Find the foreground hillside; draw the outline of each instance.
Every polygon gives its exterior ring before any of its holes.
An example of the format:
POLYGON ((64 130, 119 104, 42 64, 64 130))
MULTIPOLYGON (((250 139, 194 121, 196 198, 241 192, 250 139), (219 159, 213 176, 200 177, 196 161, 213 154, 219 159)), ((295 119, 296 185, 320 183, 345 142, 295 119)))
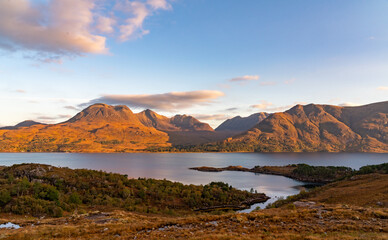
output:
MULTIPOLYGON (((55 218, 29 215, 0 214, 0 223, 10 222, 20 225, 21 229, 0 229, 0 237, 10 239, 388 239, 388 175, 380 172, 387 172, 380 165, 376 168, 369 167, 344 180, 328 184, 307 193, 302 193, 277 202, 269 209, 260 210, 247 214, 228 212, 203 213, 184 215, 168 212, 156 212, 148 211, 144 213, 128 211, 115 207, 107 208, 103 211, 96 209, 85 209, 79 208, 70 215, 55 218)), ((4 173, 11 172, 30 176, 29 172, 23 165, 0 170, 4 173)), ((54 174, 50 177, 61 179, 60 175, 54 174)), ((83 176, 82 170, 76 174, 83 176)), ((100 176, 108 176, 101 172, 100 176)), ((34 170, 34 174, 41 171, 34 170)))
POLYGON ((0 172, 0 213, 29 214, 35 216, 46 216, 59 217, 70 214, 75 211, 115 209, 124 209, 129 211, 159 213, 192 213, 198 209, 243 209, 254 203, 265 201, 269 198, 262 194, 238 190, 226 184, 218 182, 203 186, 186 185, 165 180, 143 179, 129 179, 124 175, 108 173, 90 170, 74 170, 39 164, 22 164, 9 167, 1 167, 0 172))

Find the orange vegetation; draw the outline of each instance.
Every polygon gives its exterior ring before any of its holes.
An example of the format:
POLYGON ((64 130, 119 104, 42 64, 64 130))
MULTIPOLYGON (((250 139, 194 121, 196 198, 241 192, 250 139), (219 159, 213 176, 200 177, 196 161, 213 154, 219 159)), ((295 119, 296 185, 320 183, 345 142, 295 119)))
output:
POLYGON ((388 152, 388 102, 382 102, 358 107, 342 107, 327 105, 319 105, 311 104, 303 106, 298 105, 285 112, 275 113, 266 118, 249 131, 228 141, 228 144, 239 144, 245 146, 253 146, 255 151, 264 152, 288 152, 311 151, 319 151, 338 152, 342 151, 357 152, 388 152))

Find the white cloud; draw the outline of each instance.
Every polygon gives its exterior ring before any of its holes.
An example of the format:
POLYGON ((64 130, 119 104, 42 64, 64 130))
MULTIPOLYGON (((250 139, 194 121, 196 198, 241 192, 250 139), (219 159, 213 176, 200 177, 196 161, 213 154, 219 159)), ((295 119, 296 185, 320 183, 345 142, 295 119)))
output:
POLYGON ((295 82, 297 80, 294 78, 290 78, 292 79, 286 80, 283 82, 286 84, 291 84, 295 82))
POLYGON ((97 19, 96 29, 100 32, 103 33, 110 33, 114 32, 114 25, 116 24, 116 20, 110 17, 103 16, 99 16, 97 19))
POLYGON ((107 37, 102 34, 109 34, 115 36, 122 41, 126 41, 149 33, 149 31, 143 29, 143 24, 146 18, 159 9, 164 10, 171 9, 171 5, 165 0, 136 0, 132 1, 126 0, 56 0, 44 1, 22 0, 0 0, 0 48, 11 51, 22 51, 29 56, 45 62, 55 62, 60 63, 62 56, 76 56, 86 54, 106 54, 110 51, 106 45, 107 37), (115 31, 116 26, 119 32, 115 31))
POLYGON ((37 117, 37 119, 42 120, 54 120, 63 119, 67 119, 73 116, 71 115, 65 115, 59 114, 61 115, 51 116, 43 116, 45 115, 37 117))
POLYGON ((245 82, 253 80, 259 80, 260 77, 257 75, 243 75, 245 76, 241 76, 233 78, 228 81, 232 82, 245 82))
POLYGON ((64 106, 65 109, 77 111, 79 111, 83 109, 77 108, 78 107, 67 105, 69 106, 64 106))
POLYGON ((89 26, 93 20, 93 15, 91 11, 94 7, 94 3, 89 0, 53 0, 45 4, 38 5, 26 0, 14 0, 10 1, 4 0, 0 0, 0 41, 17 49, 37 51, 42 55, 49 53, 54 56, 68 54, 91 53, 106 53, 107 49, 105 46, 105 37, 92 34, 89 30, 89 26))
POLYGON ((347 102, 339 104, 339 106, 344 107, 346 107, 359 106, 361 105, 356 103, 350 102, 347 102))
POLYGON ((260 104, 251 105, 250 108, 255 108, 261 110, 265 110, 269 108, 271 106, 273 106, 273 103, 265 101, 266 100, 262 100, 260 104))
POLYGON ((147 0, 147 4, 152 7, 152 8, 156 10, 158 9, 162 9, 166 10, 171 9, 171 5, 165 0, 147 0))
POLYGON ((118 104, 123 104, 132 107, 148 108, 156 110, 173 111, 180 109, 189 108, 198 105, 209 104, 215 99, 225 95, 223 92, 210 90, 199 90, 201 91, 178 92, 172 92, 160 94, 152 94, 130 95, 105 95, 101 97, 80 105, 82 107, 93 104, 98 103, 103 103, 115 105, 118 104))
POLYGON ((127 1, 120 2, 116 5, 115 9, 119 10, 132 16, 126 19, 124 24, 120 26, 120 34, 119 39, 122 41, 127 41, 131 37, 140 37, 149 33, 149 31, 143 29, 143 23, 146 17, 150 14, 150 10, 147 8, 146 4, 142 2, 136 1, 131 2, 127 0, 127 1))
POLYGON ((386 91, 388 91, 388 86, 381 86, 377 88, 377 90, 386 91))
MULTIPOLYGON (((60 114, 58 115, 39 115, 38 117, 34 118, 35 121, 40 122, 47 124, 54 124, 56 123, 65 121, 71 118, 73 116, 71 115, 60 114)), ((37 115, 39 114, 34 114, 37 115)))
POLYGON ((251 104, 250 108, 254 108, 260 110, 260 111, 273 112, 280 112, 285 111, 299 104, 299 105, 303 105, 307 104, 304 102, 294 102, 294 104, 292 105, 277 106, 270 102, 264 101, 263 99, 260 104, 252 105, 251 104))
POLYGON ((272 86, 277 84, 277 83, 272 81, 269 81, 265 82, 260 82, 260 85, 263 86, 272 86))
POLYGON ((228 116, 224 114, 194 114, 193 116, 198 119, 201 120, 225 120, 230 116, 228 116))

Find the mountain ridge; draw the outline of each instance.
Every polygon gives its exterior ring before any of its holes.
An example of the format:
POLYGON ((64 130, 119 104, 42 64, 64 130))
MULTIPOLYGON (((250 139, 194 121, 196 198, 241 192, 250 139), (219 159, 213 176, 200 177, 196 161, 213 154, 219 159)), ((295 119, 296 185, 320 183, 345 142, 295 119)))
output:
POLYGON ((263 120, 269 116, 271 114, 264 112, 258 112, 260 113, 255 113, 247 117, 236 116, 236 117, 229 119, 226 120, 218 126, 215 130, 216 131, 229 131, 242 132, 246 131, 250 129, 263 120))
POLYGON ((10 126, 0 127, 0 130, 10 130, 19 128, 24 127, 29 127, 35 125, 47 125, 45 124, 31 120, 26 120, 24 121, 23 121, 13 126, 10 126))
MULTIPOLYGON (((388 152, 388 101, 353 107, 344 107, 318 104, 296 105, 286 111, 269 114, 264 119, 265 113, 254 114, 244 119, 254 118, 258 123, 251 128, 252 121, 247 123, 244 127, 250 129, 240 132, 236 136, 236 131, 214 131, 207 123, 203 123, 188 115, 179 115, 169 118, 158 114, 148 109, 139 113, 134 113, 126 106, 122 105, 112 106, 105 104, 95 104, 86 108, 65 122, 47 125, 29 121, 21 123, 9 129, 0 128, 0 152, 112 152, 155 151, 229 151, 284 152, 388 152)), ((234 119, 241 123, 244 118, 239 117, 234 119)), ((239 124, 230 124, 235 127, 239 124)))
POLYGON ((309 104, 307 105, 297 105, 284 112, 274 113, 256 125, 247 132, 228 140, 229 143, 247 145, 251 145, 256 151, 265 152, 321 151, 336 152, 342 151, 381 152, 388 152, 388 101, 355 107, 343 107, 328 105, 309 104))
POLYGON ((153 111, 148 109, 136 114, 143 125, 155 128, 162 131, 214 131, 208 123, 203 123, 191 116, 185 115, 176 115, 170 118, 160 115, 153 111))
MULTIPOLYGON (((97 103, 87 107, 68 120, 57 124, 44 125, 42 124, 34 124, 22 128, 0 129, 0 152, 64 152, 116 152, 143 151, 149 148, 161 148, 171 147, 173 143, 176 143, 175 134, 180 139, 184 140, 190 134, 194 142, 203 143, 221 139, 212 136, 208 137, 208 132, 215 131, 207 124, 201 122, 190 116, 184 115, 178 115, 172 118, 165 117, 149 110, 143 111, 156 119, 161 120, 161 125, 146 122, 146 117, 141 114, 135 114, 126 105, 119 105, 113 106, 101 103, 97 103), (186 134, 178 135, 181 131, 188 131, 186 134), (164 124, 168 124, 167 128, 163 128, 164 124), (169 131, 177 133, 171 135, 169 131)), ((147 118, 150 122, 151 118, 147 118)))

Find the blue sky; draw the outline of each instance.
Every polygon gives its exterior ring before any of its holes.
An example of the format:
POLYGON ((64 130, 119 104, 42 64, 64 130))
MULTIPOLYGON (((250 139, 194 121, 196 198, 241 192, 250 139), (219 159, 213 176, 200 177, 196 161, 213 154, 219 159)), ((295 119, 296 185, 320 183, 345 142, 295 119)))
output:
POLYGON ((234 0, 151 0, 122 1, 63 0, 59 6, 57 0, 45 1, 15 0, 13 7, 5 0, 0 0, 0 63, 0 103, 2 107, 0 125, 12 125, 26 119, 31 119, 51 123, 65 120, 87 104, 101 101, 112 104, 127 104, 135 113, 147 107, 168 116, 180 113, 193 115, 215 126, 226 119, 238 115, 244 116, 261 111, 282 111, 298 103, 312 103, 342 105, 356 105, 388 100, 388 0, 313 1, 305 0, 284 1, 234 0), (67 34, 85 38, 85 43, 76 42, 76 38, 62 39, 58 28, 67 34), (83 13, 84 18, 64 15, 69 9, 83 13), (25 25, 18 23, 26 19, 37 24, 25 25), (46 31, 35 33, 34 29, 43 25, 46 31), (105 29, 99 24, 102 17, 106 20, 105 29), (47 10, 39 16, 35 12, 44 11, 47 6, 47 10))

